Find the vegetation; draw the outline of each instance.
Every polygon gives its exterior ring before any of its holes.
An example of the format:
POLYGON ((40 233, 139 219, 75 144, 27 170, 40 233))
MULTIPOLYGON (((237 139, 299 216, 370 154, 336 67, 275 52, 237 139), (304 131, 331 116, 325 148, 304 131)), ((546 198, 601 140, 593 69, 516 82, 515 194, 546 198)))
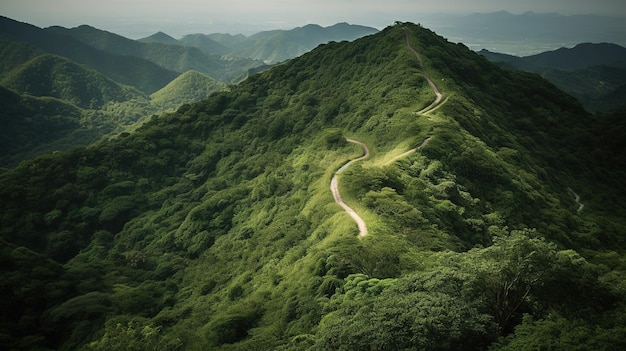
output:
MULTIPOLYGON (((32 47, 38 52, 44 52, 64 57, 95 70, 105 75, 116 82, 133 87, 145 93, 150 94, 160 89, 176 77, 179 73, 163 68, 152 62, 141 58, 125 55, 119 55, 99 50, 72 37, 45 30, 28 24, 19 22, 5 17, 0 17, 0 36, 2 40, 21 43, 17 45, 32 47)), ((23 64, 24 60, 14 60, 13 63, 23 64)), ((16 58, 14 54, 7 54, 8 57, 16 58)), ((28 49, 27 53, 32 53, 33 49, 28 49)))
POLYGON ((99 50, 116 55, 122 55, 140 58, 152 62, 165 69, 177 72, 184 72, 190 70, 196 70, 224 82, 237 82, 245 76, 247 70, 263 65, 262 62, 244 57, 226 57, 213 53, 205 53, 195 47, 179 45, 167 45, 159 43, 147 43, 133 40, 88 26, 84 25, 71 29, 59 27, 53 27, 46 29, 46 31, 74 38, 99 50))
POLYGON ((206 98, 213 93, 227 90, 228 86, 225 83, 217 81, 208 76, 196 71, 187 71, 168 84, 167 86, 151 95, 151 103, 156 106, 161 106, 165 108, 177 107, 183 104, 199 101, 206 98))
POLYGON ((40 97, 47 96, 66 101, 81 108, 98 109, 110 102, 120 102, 143 96, 140 92, 128 87, 123 87, 95 71, 87 69, 67 59, 58 56, 45 54, 37 56, 31 60, 26 62, 10 72, 0 83, 5 87, 21 93, 40 97))
POLYGON ((132 129, 153 113, 176 108, 183 104, 206 98, 210 93, 228 89, 226 84, 194 71, 186 72, 149 97, 137 89, 117 83, 103 74, 63 57, 45 53, 26 43, 2 41, 3 52, 1 65, 5 70, 0 73, 0 104, 2 108, 0 116, 4 126, 0 143, 1 151, 0 166, 13 166, 21 161, 42 153, 88 145, 111 133, 121 133, 132 129))
POLYGON ((519 57, 495 53, 483 49, 480 53, 493 62, 512 69, 518 69, 538 73, 564 91, 575 97, 589 110, 595 112, 605 113, 625 108, 622 91, 626 85, 626 49, 618 45, 605 43, 597 44, 586 43, 577 45, 570 49, 564 48, 535 55, 523 57, 519 57))
POLYGON ((624 133, 623 114, 602 118, 588 114, 576 101, 536 75, 503 70, 461 45, 453 44, 418 25, 398 23, 377 34, 353 42, 329 43, 196 103, 183 105, 177 111, 153 116, 132 131, 80 148, 41 156, 0 173, 0 289, 3 295, 0 319, 0 343, 7 349, 139 349, 141 345, 159 350, 329 350, 402 350, 617 349, 624 346, 625 260, 624 165, 619 154, 624 133), (372 156, 349 167, 340 177, 342 196, 368 223, 369 235, 358 239, 356 224, 334 201, 328 187, 333 173, 346 161, 360 156, 361 148, 345 141, 345 136, 367 143, 372 156), (416 114, 435 99, 415 56, 409 49, 405 35, 421 56, 429 76, 445 95, 445 102, 427 115, 416 114), (395 158, 429 138, 429 144, 400 158, 395 158), (585 205, 579 213, 574 191, 585 205))

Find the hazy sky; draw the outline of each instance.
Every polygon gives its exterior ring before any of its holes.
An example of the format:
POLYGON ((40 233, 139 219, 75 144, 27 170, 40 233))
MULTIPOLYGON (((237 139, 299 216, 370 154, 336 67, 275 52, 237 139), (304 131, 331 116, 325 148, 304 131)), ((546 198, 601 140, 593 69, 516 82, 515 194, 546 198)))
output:
POLYGON ((0 0, 0 14, 21 21, 44 27, 55 25, 71 27, 85 23, 131 37, 152 34, 160 29, 172 35, 196 32, 208 33, 217 31, 246 33, 275 28, 291 28, 311 23, 329 25, 339 22, 368 25, 381 28, 390 24, 395 20, 423 22, 428 13, 462 13, 506 11, 517 13, 531 11, 540 13, 555 12, 566 15, 577 14, 601 14, 626 18, 626 7, 623 0, 474 0, 470 1, 448 0, 247 0, 0 0))

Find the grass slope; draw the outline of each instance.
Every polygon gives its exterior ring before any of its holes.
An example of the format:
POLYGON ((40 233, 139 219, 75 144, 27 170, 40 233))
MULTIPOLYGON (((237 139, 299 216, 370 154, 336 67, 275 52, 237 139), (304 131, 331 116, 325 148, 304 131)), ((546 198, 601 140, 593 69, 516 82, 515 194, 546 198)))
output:
POLYGON ((228 87, 225 83, 217 81, 206 75, 196 71, 187 71, 168 84, 167 86, 151 95, 151 103, 155 105, 172 107, 173 106, 177 107, 182 104, 195 102, 206 98, 213 93, 223 91, 225 91, 228 87))

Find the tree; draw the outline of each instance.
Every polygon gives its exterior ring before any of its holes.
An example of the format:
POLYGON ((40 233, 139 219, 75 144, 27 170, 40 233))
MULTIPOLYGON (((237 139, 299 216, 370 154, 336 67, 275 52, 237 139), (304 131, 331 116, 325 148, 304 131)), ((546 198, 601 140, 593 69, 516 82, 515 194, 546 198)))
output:
POLYGON ((114 323, 108 322, 105 330, 105 334, 98 340, 89 344, 89 349, 97 351, 136 351, 160 351, 181 350, 182 344, 180 340, 163 336, 160 327, 149 324, 144 324, 134 321, 130 321, 125 324, 120 322, 114 323))
POLYGON ((531 231, 513 231, 506 235, 495 237, 493 245, 484 249, 475 249, 468 252, 463 263, 463 267, 476 275, 475 286, 480 295, 484 298, 498 325, 501 333, 510 330, 512 320, 521 317, 519 313, 524 305, 531 299, 532 293, 544 285, 557 270, 558 252, 555 244, 549 243, 542 239, 530 237, 531 231))

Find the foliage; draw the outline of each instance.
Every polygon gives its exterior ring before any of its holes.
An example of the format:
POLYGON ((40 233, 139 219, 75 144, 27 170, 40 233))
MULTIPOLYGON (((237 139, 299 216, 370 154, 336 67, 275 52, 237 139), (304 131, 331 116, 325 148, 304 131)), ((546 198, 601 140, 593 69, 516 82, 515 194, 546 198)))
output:
POLYGON ((97 351, 104 350, 152 350, 156 351, 171 350, 176 350, 180 349, 180 341, 163 337, 160 333, 161 328, 150 325, 143 325, 130 321, 126 326, 119 322, 113 326, 110 322, 105 329, 105 333, 100 340, 94 342, 88 345, 88 349, 97 351))
POLYGON ((506 72, 460 45, 452 44, 419 26, 399 23, 378 34, 349 43, 329 43, 202 100, 149 118, 136 128, 80 148, 40 156, 0 173, 1 289, 4 299, 0 324, 0 341, 10 349, 105 349, 126 348, 248 350, 393 349, 478 350, 552 345, 552 340, 526 341, 537 336, 551 335, 568 345, 585 337, 592 346, 620 345, 624 324, 624 229, 622 163, 612 163, 621 144, 602 139, 624 135, 618 116, 604 120, 617 128, 606 132, 575 102, 536 75, 506 72), (360 239, 352 219, 334 202, 328 186, 333 175, 345 162, 363 153, 345 137, 365 142, 371 157, 354 163, 338 176, 342 198, 366 220, 370 234, 360 239), (447 99, 427 116, 416 113, 435 99, 404 34, 447 99), (581 213, 569 187, 578 194, 585 206, 581 213))
POLYGON ((55 55, 40 55, 16 68, 0 82, 4 86, 15 91, 35 96, 48 96, 63 100, 83 108, 97 109, 110 102, 122 102, 142 95, 139 91, 126 87, 121 86, 100 74, 76 64, 69 60, 55 55))
POLYGON ((186 71, 163 88, 151 95, 151 103, 159 106, 170 107, 190 103, 204 99, 213 93, 226 90, 227 88, 226 84, 215 80, 201 73, 194 71, 186 71))
MULTIPOLYGON (((231 57, 220 55, 216 53, 206 53, 192 46, 176 45, 167 45, 159 43, 148 43, 129 39, 116 34, 97 29, 86 25, 82 25, 76 28, 68 29, 61 27, 50 27, 45 31, 74 38, 83 43, 101 51, 112 54, 139 58, 155 64, 167 70, 181 73, 191 70, 199 71, 215 79, 225 82, 236 82, 246 76, 247 71, 263 65, 262 61, 254 60, 249 56, 231 57)), ((149 93, 155 92, 143 90, 149 93)))

